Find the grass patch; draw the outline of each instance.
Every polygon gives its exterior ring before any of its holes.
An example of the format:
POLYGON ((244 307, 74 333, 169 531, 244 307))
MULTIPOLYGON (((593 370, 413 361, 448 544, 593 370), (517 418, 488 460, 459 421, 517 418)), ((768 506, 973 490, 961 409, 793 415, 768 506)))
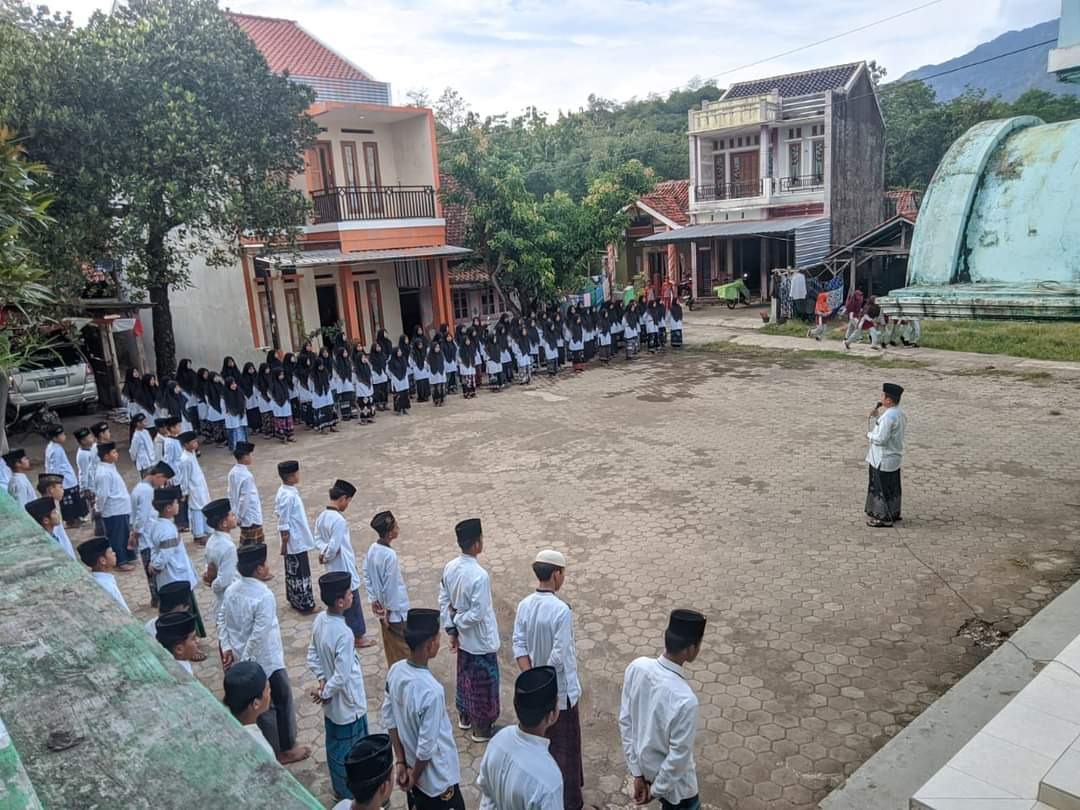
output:
POLYGON ((694 346, 687 346, 687 352, 722 353, 738 358, 770 360, 780 365, 789 365, 803 363, 810 360, 844 361, 876 368, 895 368, 918 369, 927 367, 927 363, 917 360, 890 356, 885 354, 877 355, 868 355, 823 349, 799 351, 790 351, 765 347, 738 344, 728 341, 716 341, 694 346))
MULTIPOLYGON (((960 320, 923 320, 920 347, 995 355, 1005 355, 1043 360, 1080 362, 1080 323, 960 320)), ((782 324, 768 324, 760 330, 763 334, 800 337, 805 337, 809 325, 796 320, 790 320, 782 324)), ((836 321, 826 327, 825 340, 841 340, 846 326, 846 321, 836 321)))
POLYGON ((1053 375, 1047 371, 1016 371, 1005 369, 999 369, 992 366, 982 368, 975 368, 954 370, 950 371, 950 375, 965 377, 990 377, 1009 378, 1037 384, 1053 381, 1053 375))

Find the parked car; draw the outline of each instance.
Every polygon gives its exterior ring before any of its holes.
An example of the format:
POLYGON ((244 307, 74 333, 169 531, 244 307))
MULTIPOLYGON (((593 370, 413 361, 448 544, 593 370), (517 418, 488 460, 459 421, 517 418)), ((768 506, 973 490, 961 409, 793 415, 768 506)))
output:
POLYGON ((8 422, 15 422, 23 408, 47 405, 51 408, 76 405, 88 412, 97 405, 97 387, 92 367, 79 349, 71 343, 63 343, 38 352, 10 373, 7 415, 8 422))

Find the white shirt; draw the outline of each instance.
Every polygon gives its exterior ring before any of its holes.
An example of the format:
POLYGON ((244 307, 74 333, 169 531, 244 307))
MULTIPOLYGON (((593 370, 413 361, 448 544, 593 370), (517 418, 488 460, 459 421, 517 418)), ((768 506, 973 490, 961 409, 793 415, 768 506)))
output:
POLYGON ((214 530, 209 537, 205 549, 205 560, 208 566, 212 563, 216 568, 216 576, 210 586, 215 596, 215 608, 214 612, 216 620, 220 620, 225 591, 238 576, 237 567, 238 556, 236 547, 230 535, 225 532, 214 530))
POLYGON ((348 524, 343 514, 336 509, 326 508, 316 519, 314 536, 316 545, 325 560, 327 572, 348 572, 351 577, 350 590, 357 590, 361 583, 354 550, 352 546, 348 524))
POLYGON ((906 416, 898 405, 888 408, 874 420, 874 428, 866 434, 870 444, 866 459, 867 463, 883 472, 892 472, 900 469, 903 455, 906 426, 906 416))
POLYGON ((313 537, 299 492, 294 486, 282 484, 277 491, 274 504, 274 509, 279 532, 289 532, 288 554, 299 554, 317 548, 313 537))
POLYGON ((405 621, 409 606, 409 600, 396 553, 390 546, 375 542, 369 548, 363 564, 365 586, 369 602, 379 602, 388 613, 387 621, 393 623, 405 621))
POLYGON ((211 500, 206 480, 197 457, 193 451, 185 450, 181 454, 178 476, 183 492, 188 496, 189 508, 200 510, 211 500))
POLYGON ((57 442, 51 441, 46 445, 45 456, 45 470, 47 474, 59 475, 63 477, 63 487, 66 491, 78 485, 78 479, 63 446, 57 442))
POLYGON ((0 461, 0 488, 7 492, 12 475, 11 468, 5 463, 7 462, 0 461))
POLYGON ((789 297, 794 300, 798 300, 805 299, 807 295, 807 288, 805 276, 801 273, 796 273, 791 276, 789 291, 789 297))
POLYGON ((129 493, 121 476, 113 464, 100 461, 94 473, 94 488, 96 500, 95 506, 98 512, 104 517, 108 517, 129 514, 131 505, 129 493))
POLYGON ((405 752, 406 765, 411 768, 419 761, 429 761, 416 786, 428 797, 438 797, 460 781, 460 766, 457 749, 446 708, 444 689, 427 668, 415 666, 407 659, 395 663, 387 673, 386 695, 381 712, 383 724, 387 730, 396 729, 405 752))
POLYGON ((156 455, 153 440, 146 429, 138 429, 133 432, 129 450, 130 457, 137 470, 141 471, 150 467, 155 463, 156 455))
POLYGON ((582 694, 577 672, 576 653, 573 632, 573 616, 569 606, 550 591, 537 591, 519 602, 515 618, 512 640, 514 658, 529 656, 533 666, 553 666, 556 670, 558 682, 559 709, 568 709, 576 704, 582 694))
POLYGON ((665 658, 639 657, 626 668, 622 690, 619 724, 624 753, 630 774, 635 777, 641 776, 650 783, 652 796, 676 804, 698 794, 693 748, 698 716, 698 699, 683 675, 682 667, 665 658))
MULTIPOLYGON (((266 751, 269 755, 274 756, 274 749, 266 739, 261 730, 257 724, 243 725, 243 728, 248 734, 252 736, 262 749, 266 751)), ((352 799, 344 800, 347 810, 351 807, 352 799)))
POLYGON ((193 590, 197 587, 198 579, 183 542, 172 519, 160 517, 154 517, 147 526, 147 539, 151 553, 150 566, 158 571, 155 581, 158 588, 175 581, 187 581, 193 590))
POLYGON ((354 637, 343 616, 323 611, 314 620, 307 656, 308 667, 316 679, 325 681, 320 697, 330 702, 323 704, 324 716, 332 723, 339 725, 349 725, 367 713, 367 702, 362 671, 354 643, 354 637))
POLYGON ((230 470, 228 474, 228 495, 232 510, 237 516, 240 527, 261 526, 263 521, 261 503, 256 487, 254 477, 247 465, 237 463, 230 470))
POLYGON ((459 645, 468 653, 478 655, 494 653, 499 649, 500 643, 496 617, 493 606, 490 577, 473 556, 462 554, 445 566, 440 584, 439 603, 443 627, 457 630, 459 645))
POLYGON ((79 487, 85 492, 94 492, 94 474, 97 463, 97 458, 96 451, 92 446, 89 448, 80 447, 76 453, 76 462, 78 471, 79 487))
POLYGON ((125 611, 131 613, 116 583, 115 575, 105 572, 91 572, 91 576, 106 593, 125 611))
POLYGON ((170 481, 170 484, 174 486, 180 484, 180 463, 183 452, 182 446, 177 438, 170 436, 164 437, 163 450, 163 461, 171 467, 176 474, 170 481))
POLYGON ((500 730, 487 745, 479 770, 476 783, 481 795, 480 810, 563 810, 563 777, 549 750, 550 742, 547 738, 525 733, 516 724, 500 730))
POLYGON ((28 477, 22 472, 14 472, 8 484, 8 492, 23 508, 29 502, 36 499, 38 495, 35 490, 28 477))
POLYGON ((261 666, 268 677, 285 666, 275 595, 262 581, 249 577, 238 577, 225 591, 222 613, 218 623, 219 642, 223 651, 232 651, 238 661, 255 661, 261 666))
POLYGON ((131 491, 130 500, 131 528, 138 536, 138 547, 140 551, 150 548, 148 533, 150 521, 154 520, 157 516, 152 504, 153 498, 153 487, 145 480, 140 480, 131 491))
POLYGON ((77 555, 73 547, 62 523, 53 528, 52 533, 63 551, 73 560, 77 559, 77 555))

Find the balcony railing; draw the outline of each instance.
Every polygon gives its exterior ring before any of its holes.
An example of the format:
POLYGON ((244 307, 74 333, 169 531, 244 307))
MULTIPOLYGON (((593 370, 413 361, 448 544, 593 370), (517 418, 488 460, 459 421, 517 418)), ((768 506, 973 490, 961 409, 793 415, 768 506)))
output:
POLYGON ((696 201, 703 202, 758 197, 764 195, 764 183, 768 181, 768 177, 755 180, 714 185, 700 186, 696 187, 696 201))
POLYGON ((691 110, 689 114, 689 134, 727 131, 769 123, 777 120, 779 112, 779 97, 774 92, 736 99, 704 102, 701 110, 691 110))
POLYGON ((794 193, 818 189, 824 186, 824 178, 823 174, 814 174, 812 175, 780 178, 778 186, 778 193, 794 193))
POLYGON ((311 192, 315 224, 334 222, 386 219, 432 218, 436 216, 435 191, 432 186, 343 186, 311 192))

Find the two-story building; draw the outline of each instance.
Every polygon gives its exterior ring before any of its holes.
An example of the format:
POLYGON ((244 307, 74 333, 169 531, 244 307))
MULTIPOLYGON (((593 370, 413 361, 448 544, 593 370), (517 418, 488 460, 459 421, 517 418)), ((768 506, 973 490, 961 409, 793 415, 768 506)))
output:
MULTIPOLYGON (((754 293, 766 297, 771 269, 808 267, 821 261, 833 245, 842 245, 880 222, 884 179, 885 130, 876 90, 865 62, 855 63, 736 83, 722 97, 688 113, 690 166, 689 225, 642 238, 638 243, 643 249, 671 245, 688 246, 692 283, 698 297, 710 297, 714 285, 742 277, 754 293)), ((678 280, 674 272, 668 264, 671 282, 678 280)))
POLYGON ((254 358, 270 347, 296 352, 306 336, 321 328, 340 328, 348 339, 370 345, 378 328, 386 328, 393 338, 419 324, 427 326, 454 321, 447 261, 470 251, 448 244, 440 199, 437 149, 433 114, 430 109, 392 106, 390 88, 324 45, 294 21, 230 13, 230 17, 252 40, 274 71, 313 88, 317 98, 308 111, 320 128, 316 143, 305 154, 305 172, 292 178, 293 186, 311 196, 311 220, 301 228, 298 252, 275 251, 271 246, 245 242, 236 268, 209 268, 196 261, 191 268, 191 286, 171 296, 178 357, 190 357, 197 363, 217 363, 225 353, 240 359, 254 358))

